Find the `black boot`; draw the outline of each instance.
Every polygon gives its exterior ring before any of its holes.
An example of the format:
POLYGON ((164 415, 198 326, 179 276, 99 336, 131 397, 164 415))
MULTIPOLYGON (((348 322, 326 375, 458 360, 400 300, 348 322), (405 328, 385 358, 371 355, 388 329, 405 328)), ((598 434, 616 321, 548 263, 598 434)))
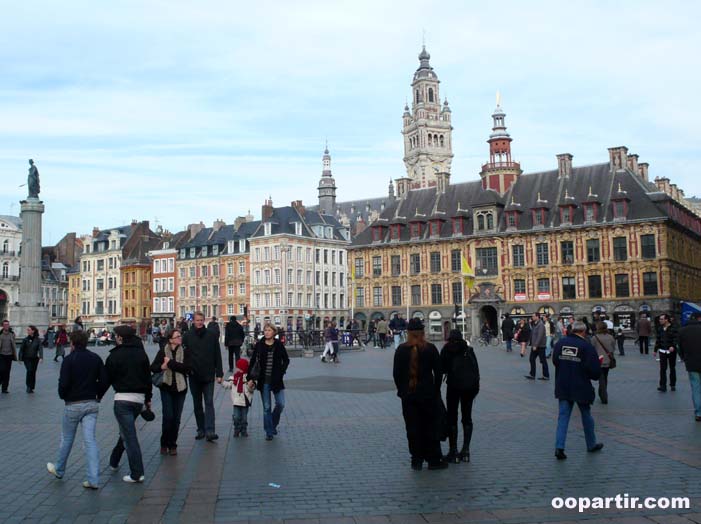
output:
POLYGON ((448 434, 449 444, 449 449, 448 453, 444 459, 450 463, 457 463, 461 461, 458 459, 457 444, 457 438, 458 430, 457 426, 451 426, 449 430, 449 436, 448 434))
POLYGON ((463 429, 464 433, 463 438, 463 445, 461 450, 458 456, 459 460, 465 462, 470 462, 470 446, 473 428, 473 423, 463 424, 463 429))

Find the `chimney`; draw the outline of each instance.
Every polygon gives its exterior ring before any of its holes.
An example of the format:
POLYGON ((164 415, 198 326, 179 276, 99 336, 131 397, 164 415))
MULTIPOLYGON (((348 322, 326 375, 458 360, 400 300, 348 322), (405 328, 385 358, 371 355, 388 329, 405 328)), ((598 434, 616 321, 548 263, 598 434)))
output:
POLYGON ((612 172, 619 170, 625 169, 628 165, 627 154, 628 148, 624 146, 619 146, 608 149, 610 158, 610 168, 612 172))
POLYGON ((635 154, 631 154, 629 155, 628 156, 628 169, 635 174, 639 173, 638 172, 638 163, 639 155, 635 154))
POLYGON ((261 210, 261 217, 262 221, 267 221, 272 217, 274 209, 272 199, 270 196, 265 200, 261 210))
POLYGON ((298 211, 298 213, 302 216, 304 216, 306 211, 304 206, 302 202, 302 200, 291 201, 291 206, 298 211))
POLYGON ((242 216, 240 216, 236 218, 234 222, 234 229, 237 230, 239 229, 242 224, 246 222, 246 217, 242 216))
POLYGON ((359 215, 357 221, 356 220, 355 232, 355 236, 359 235, 362 232, 367 228, 367 226, 364 221, 362 217, 362 216, 359 215))
POLYGON ((220 219, 218 219, 213 222, 213 226, 212 227, 214 232, 215 232, 219 231, 222 227, 226 225, 225 222, 220 219))
POLYGON ((664 177, 656 177, 654 181, 659 191, 668 194, 670 194, 670 181, 668 178, 664 177))
POLYGON ((670 184, 670 195, 674 200, 679 201, 679 193, 678 186, 675 184, 670 184))
POLYGON ((645 162, 638 164, 638 173, 644 182, 649 182, 649 164, 645 162))
POLYGON ((556 155, 558 164, 558 178, 567 178, 571 176, 573 155, 567 153, 556 155))
POLYGON ((204 229, 204 225, 201 221, 199 224, 192 224, 188 225, 187 229, 188 229, 190 236, 190 240, 194 239, 195 236, 203 229, 204 229))
POLYGON ((94 238, 98 236, 100 232, 99 228, 95 226, 94 226, 92 231, 92 235, 90 235, 94 238))

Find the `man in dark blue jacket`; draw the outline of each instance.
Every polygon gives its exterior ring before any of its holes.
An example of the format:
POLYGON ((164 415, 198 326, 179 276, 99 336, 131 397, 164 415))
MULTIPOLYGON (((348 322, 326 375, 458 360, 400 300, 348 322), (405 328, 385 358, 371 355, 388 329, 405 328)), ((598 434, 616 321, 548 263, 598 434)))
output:
POLYGON ((586 325, 580 321, 575 321, 572 327, 573 334, 565 337, 556 344, 552 357, 556 372, 555 387, 555 396, 559 401, 559 413, 556 437, 556 450, 555 455, 558 460, 563 460, 567 458, 564 451, 569 421, 575 401, 581 414, 587 448, 589 452, 599 452, 603 447, 603 443, 597 443, 594 428, 594 420, 590 413, 591 405, 595 398, 595 391, 590 380, 598 380, 601 372, 600 362, 596 350, 586 338, 586 325))
POLYGON ((678 338, 680 355, 686 366, 689 377, 695 413, 695 420, 701 423, 701 313, 695 312, 691 316, 687 325, 680 330, 678 338))

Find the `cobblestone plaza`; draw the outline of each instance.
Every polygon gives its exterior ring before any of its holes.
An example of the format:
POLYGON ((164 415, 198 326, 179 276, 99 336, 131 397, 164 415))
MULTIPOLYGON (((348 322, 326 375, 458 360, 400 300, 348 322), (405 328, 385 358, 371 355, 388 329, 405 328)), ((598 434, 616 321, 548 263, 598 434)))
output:
MULTIPOLYGON (((322 364, 318 359, 293 358, 286 379, 286 405, 277 439, 264 441, 261 401, 256 395, 249 417, 250 438, 232 438, 230 394, 218 386, 215 393, 219 442, 196 441, 191 399, 186 400, 177 458, 159 455, 160 399, 155 391, 153 405, 157 421, 137 423, 146 469, 144 485, 127 485, 120 480, 129 469, 124 458, 119 472, 111 472, 106 459, 117 435, 110 391, 103 400, 98 421, 98 440, 100 447, 100 490, 92 492, 81 487, 85 468, 78 436, 64 478, 58 481, 46 473, 46 462, 54 460, 59 442, 62 404, 55 393, 59 366, 48 359, 40 367, 35 395, 24 393, 24 368, 14 366, 8 395, 0 397, 0 474, 4 482, 0 498, 0 522, 181 522, 378 523, 616 522, 701 523, 701 424, 694 421, 688 382, 682 364, 677 392, 657 393, 658 368, 653 356, 642 356, 631 345, 609 378, 609 405, 594 404, 593 411, 598 439, 606 445, 601 454, 587 454, 578 415, 573 416, 567 446, 569 460, 558 462, 553 455, 557 406, 551 382, 524 380, 527 360, 495 348, 477 350, 482 376, 481 392, 475 403, 472 463, 450 466, 446 471, 411 471, 400 406, 391 377, 392 351, 372 349, 343 353, 341 365, 322 364), (618 494, 634 497, 690 497, 690 510, 555 510, 550 504, 554 497, 612 497, 618 494)), ((96 348, 104 359, 108 349, 96 348)))

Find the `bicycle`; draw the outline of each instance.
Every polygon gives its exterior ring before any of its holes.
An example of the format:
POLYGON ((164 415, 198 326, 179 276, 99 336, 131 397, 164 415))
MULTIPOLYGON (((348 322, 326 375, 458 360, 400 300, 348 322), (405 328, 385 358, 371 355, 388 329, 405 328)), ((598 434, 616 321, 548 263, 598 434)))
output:
POLYGON ((489 338, 481 334, 476 340, 478 346, 482 347, 495 346, 493 347, 499 346, 500 342, 499 338, 492 334, 488 334, 489 338))

